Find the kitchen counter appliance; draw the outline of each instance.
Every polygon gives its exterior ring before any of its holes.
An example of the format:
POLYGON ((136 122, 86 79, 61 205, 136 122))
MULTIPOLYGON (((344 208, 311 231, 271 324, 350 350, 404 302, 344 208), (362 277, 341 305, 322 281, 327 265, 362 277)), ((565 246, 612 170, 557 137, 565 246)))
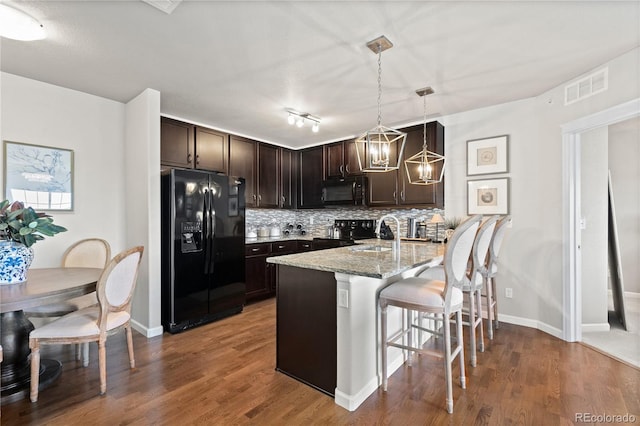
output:
POLYGON ((313 244, 315 249, 333 248, 356 244, 356 240, 376 238, 375 230, 376 226, 376 220, 372 219, 360 219, 356 220, 346 219, 336 219, 334 222, 334 237, 314 237, 313 244), (335 238, 335 235, 339 235, 339 238, 335 238))
POLYGON ((245 303, 245 184, 243 178, 229 177, 221 174, 192 170, 172 170, 161 177, 161 289, 162 323, 166 331, 175 333, 241 312, 245 303))

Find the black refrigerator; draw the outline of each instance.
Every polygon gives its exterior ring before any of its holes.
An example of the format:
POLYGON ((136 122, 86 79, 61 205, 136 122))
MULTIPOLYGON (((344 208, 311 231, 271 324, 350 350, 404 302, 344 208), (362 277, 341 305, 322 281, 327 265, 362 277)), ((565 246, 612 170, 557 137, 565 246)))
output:
POLYGON ((241 312, 245 303, 245 266, 244 262, 245 216, 244 179, 211 172, 192 170, 170 170, 161 176, 162 276, 162 321, 165 331, 175 333, 241 312))

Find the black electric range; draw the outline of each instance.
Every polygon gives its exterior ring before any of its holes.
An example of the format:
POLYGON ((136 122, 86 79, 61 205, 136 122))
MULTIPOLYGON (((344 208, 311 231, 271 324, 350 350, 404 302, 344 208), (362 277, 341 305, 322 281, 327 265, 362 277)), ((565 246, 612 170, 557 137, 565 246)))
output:
POLYGON ((336 219, 333 224, 340 230, 340 238, 316 237, 313 240, 314 249, 319 249, 340 247, 353 245, 356 244, 356 240, 376 238, 375 232, 376 220, 367 219, 363 220, 336 219))

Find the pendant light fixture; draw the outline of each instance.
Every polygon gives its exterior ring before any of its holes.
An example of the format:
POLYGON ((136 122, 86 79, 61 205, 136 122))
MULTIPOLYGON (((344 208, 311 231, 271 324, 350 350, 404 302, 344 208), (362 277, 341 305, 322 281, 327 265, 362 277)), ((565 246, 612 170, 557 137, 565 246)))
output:
POLYGON ((367 43, 367 47, 374 52, 378 54, 378 96, 377 103, 378 109, 377 122, 377 126, 358 137, 355 141, 356 148, 360 170, 364 172, 385 172, 397 170, 402 159, 406 138, 406 134, 397 130, 385 127, 381 123, 381 52, 394 46, 385 36, 381 36, 367 43))
POLYGON ((404 161, 406 174, 410 184, 421 185, 428 185, 438 183, 442 181, 444 175, 445 157, 435 152, 429 151, 427 141, 426 129, 427 125, 427 121, 426 96, 435 93, 431 87, 427 87, 422 89, 416 90, 416 93, 423 98, 423 107, 424 111, 423 120, 423 143, 422 150, 404 161))

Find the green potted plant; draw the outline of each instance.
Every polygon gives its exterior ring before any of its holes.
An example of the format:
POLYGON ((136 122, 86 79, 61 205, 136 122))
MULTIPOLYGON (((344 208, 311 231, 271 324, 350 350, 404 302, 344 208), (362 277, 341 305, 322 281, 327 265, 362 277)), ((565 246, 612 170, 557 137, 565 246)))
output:
POLYGON ((26 272, 33 259, 33 250, 31 246, 46 236, 53 236, 68 229, 61 226, 53 224, 53 218, 47 214, 36 212, 32 207, 25 207, 23 203, 17 201, 12 203, 5 199, 0 204, 0 284, 13 284, 26 281, 26 272))
POLYGON ((444 226, 445 230, 445 241, 449 240, 453 234, 455 229, 459 226, 462 221, 462 218, 458 217, 453 217, 449 218, 445 218, 444 226))

